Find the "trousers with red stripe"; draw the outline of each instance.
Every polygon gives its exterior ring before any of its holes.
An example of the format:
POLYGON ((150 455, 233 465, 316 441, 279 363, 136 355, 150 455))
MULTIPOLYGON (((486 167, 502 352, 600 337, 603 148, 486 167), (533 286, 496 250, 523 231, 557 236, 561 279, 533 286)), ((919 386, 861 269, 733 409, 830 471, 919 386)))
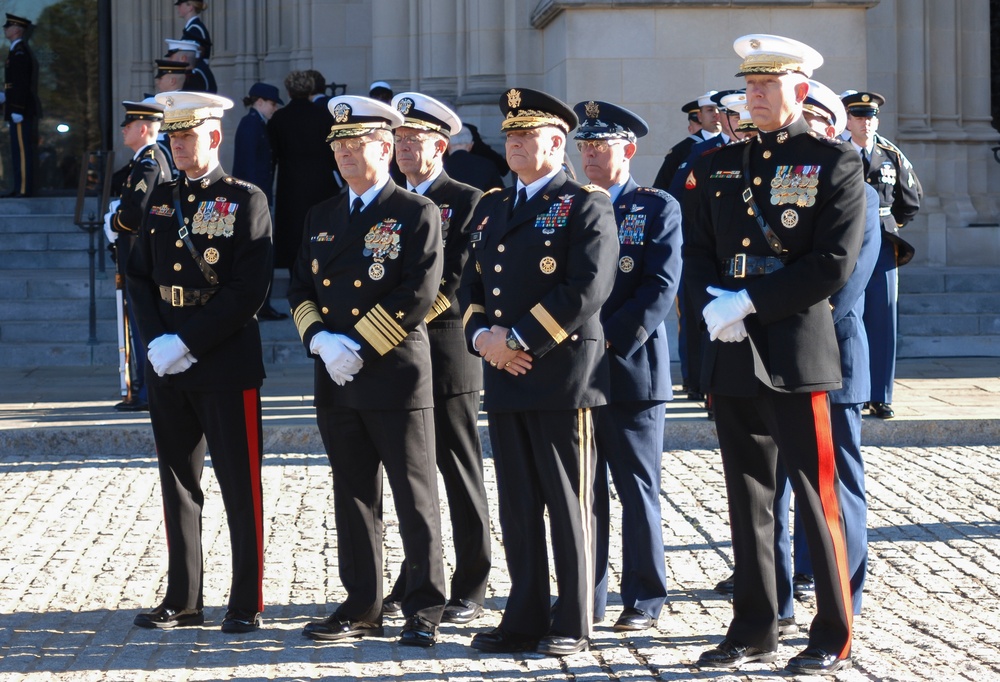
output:
POLYGON ((177 609, 203 608, 202 512, 205 500, 201 484, 206 451, 210 452, 213 470, 219 485, 227 517, 232 553, 232 579, 227 608, 255 612, 262 612, 263 540, 261 467, 262 454, 260 389, 213 391, 182 390, 169 385, 151 383, 148 389, 151 420, 156 446, 165 521, 168 556, 167 588, 163 603, 177 609))
POLYGON ((727 488, 735 569, 733 607, 734 615, 727 636, 741 643, 768 651, 778 648, 778 609, 775 574, 773 501, 775 494, 775 463, 780 458, 792 484, 813 563, 816 592, 816 614, 809 631, 809 645, 843 658, 851 654, 852 612, 843 521, 830 425, 829 402, 826 393, 780 393, 761 386, 757 397, 714 396, 716 422, 727 488))

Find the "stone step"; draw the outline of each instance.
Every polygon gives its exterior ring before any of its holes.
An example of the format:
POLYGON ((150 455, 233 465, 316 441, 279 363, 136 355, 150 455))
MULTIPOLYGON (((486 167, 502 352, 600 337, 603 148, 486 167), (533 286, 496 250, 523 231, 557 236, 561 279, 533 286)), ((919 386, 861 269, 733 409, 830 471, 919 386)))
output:
POLYGON ((994 292, 1000 289, 1000 268, 964 267, 917 267, 905 266, 899 270, 899 289, 901 301, 906 295, 913 294, 963 292, 994 292))

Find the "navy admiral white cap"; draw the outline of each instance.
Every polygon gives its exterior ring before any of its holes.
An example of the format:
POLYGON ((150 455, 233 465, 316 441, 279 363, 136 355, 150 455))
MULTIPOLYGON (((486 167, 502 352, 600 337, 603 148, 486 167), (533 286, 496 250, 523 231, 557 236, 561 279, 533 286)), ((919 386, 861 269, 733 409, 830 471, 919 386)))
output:
POLYGON ((168 52, 183 51, 200 52, 200 44, 194 41, 173 39, 165 39, 165 43, 167 44, 168 52))
POLYGON ((827 118, 835 129, 835 136, 839 136, 846 127, 847 113, 840 96, 825 85, 815 80, 808 80, 809 90, 803 106, 805 110, 819 116, 827 118))
POLYGON ((163 117, 164 106, 156 101, 154 97, 149 97, 141 101, 123 101, 122 104, 125 110, 125 117, 120 126, 124 127, 129 123, 136 120, 145 120, 163 122, 163 117))
POLYGON ((699 97, 696 101, 699 108, 705 106, 710 106, 717 105, 717 102, 712 99, 713 95, 717 94, 718 91, 714 90, 710 90, 704 94, 699 97))
POLYGON ((343 95, 332 98, 328 103, 328 108, 334 119, 334 123, 325 141, 330 142, 337 139, 363 136, 375 130, 388 130, 404 125, 404 118, 397 110, 377 100, 368 97, 343 95))
POLYGON ((727 90, 719 91, 710 96, 711 102, 717 105, 721 109, 727 109, 723 103, 723 100, 730 95, 746 92, 742 89, 729 89, 727 90))
POLYGON ((861 117, 870 117, 877 116, 879 112, 879 108, 885 103, 885 98, 880 94, 873 92, 861 92, 854 90, 848 90, 841 94, 840 98, 848 113, 854 116, 861 117))
POLYGON ((501 131, 506 132, 511 130, 532 129, 547 126, 557 127, 567 134, 578 125, 578 117, 569 106, 560 100, 544 92, 523 88, 511 88, 500 96, 499 105, 505 119, 501 124, 501 131))
POLYGON ((735 76, 744 76, 752 74, 775 74, 800 73, 808 78, 812 76, 814 70, 823 64, 823 57, 814 49, 799 41, 781 36, 762 34, 750 34, 738 38, 733 45, 734 49, 743 60, 739 71, 735 76))
POLYGON ((414 92, 403 92, 394 96, 391 104, 404 118, 403 126, 439 133, 447 137, 457 134, 462 129, 462 122, 456 113, 438 100, 423 94, 414 92))
POLYGON ((593 139, 614 139, 619 138, 633 140, 648 133, 648 125, 640 116, 620 106, 607 102, 591 100, 579 103, 574 106, 574 111, 580 120, 580 126, 573 138, 582 140, 593 139))
POLYGON ((753 122, 748 106, 745 91, 733 91, 720 98, 720 106, 729 112, 735 113, 739 115, 739 121, 734 129, 738 131, 755 130, 756 126, 753 122))
POLYGON ((199 126, 207 120, 221 120, 225 111, 235 106, 233 101, 225 97, 211 93, 182 91, 172 91, 157 94, 154 98, 156 102, 164 105, 164 123, 160 130, 167 132, 187 130, 199 126))

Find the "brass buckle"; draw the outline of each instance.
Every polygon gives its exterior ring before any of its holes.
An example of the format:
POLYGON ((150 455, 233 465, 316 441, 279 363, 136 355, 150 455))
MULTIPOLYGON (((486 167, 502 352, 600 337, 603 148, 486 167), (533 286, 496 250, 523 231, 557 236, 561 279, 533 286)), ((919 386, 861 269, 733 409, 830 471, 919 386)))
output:
POLYGON ((174 307, 183 307, 184 303, 184 289, 180 286, 171 286, 171 305, 174 307))
POLYGON ((746 253, 742 254, 735 254, 733 261, 733 269, 734 271, 732 276, 735 278, 746 278, 746 253))

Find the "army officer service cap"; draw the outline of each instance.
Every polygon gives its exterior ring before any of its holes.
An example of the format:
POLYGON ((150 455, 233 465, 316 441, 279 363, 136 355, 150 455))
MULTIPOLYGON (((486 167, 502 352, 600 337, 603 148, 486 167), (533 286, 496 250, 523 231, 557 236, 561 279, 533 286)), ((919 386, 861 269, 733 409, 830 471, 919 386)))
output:
POLYGON ((225 97, 211 93, 182 91, 173 91, 156 94, 155 100, 164 106, 164 123, 161 128, 162 131, 169 132, 188 130, 199 126, 208 120, 221 120, 225 111, 233 107, 233 101, 225 97))
POLYGON ((166 75, 177 74, 185 74, 190 68, 186 62, 180 61, 161 59, 156 59, 155 63, 157 67, 157 71, 154 78, 159 78, 166 75))
POLYGON ((499 97, 499 107, 504 116, 504 120, 501 125, 501 132, 507 132, 512 130, 531 129, 547 126, 557 127, 567 134, 578 125, 578 118, 571 108, 560 100, 544 92, 523 88, 511 88, 499 97))
POLYGON ((8 13, 6 13, 6 22, 2 28, 16 27, 29 28, 33 23, 28 19, 8 13))
POLYGON ((814 70, 823 65, 823 57, 814 49, 799 41, 781 36, 762 34, 750 34, 738 38, 733 45, 734 49, 743 60, 739 71, 735 76, 744 76, 754 74, 776 74, 799 73, 810 79, 814 70))
POLYGON ((826 119, 835 128, 835 136, 839 136, 846 127, 847 114, 839 95, 823 84, 814 80, 808 80, 809 90, 803 106, 804 110, 826 119))
POLYGON ((336 139, 358 137, 363 136, 377 130, 390 130, 404 124, 403 116, 396 110, 386 104, 368 97, 342 95, 332 98, 328 103, 328 108, 334 119, 334 123, 325 141, 330 142, 336 139))
POLYGON ((462 122, 456 113, 438 100, 423 94, 414 92, 402 92, 393 97, 391 104, 404 118, 403 126, 439 133, 448 138, 462 130, 462 122))
POLYGON ((125 110, 125 115, 120 127, 124 127, 129 123, 136 120, 142 120, 162 122, 164 118, 163 114, 164 106, 154 100, 156 98, 148 98, 142 101, 123 101, 122 104, 125 110))
POLYGON ((848 114, 858 117, 873 117, 878 115, 880 107, 885 103, 885 99, 882 95, 872 92, 860 92, 853 90, 848 90, 841 94, 840 98, 843 104, 846 108, 848 114))
POLYGON ((574 111, 580 120, 580 126, 574 138, 583 140, 594 139, 612 139, 619 138, 633 140, 648 134, 648 125, 640 116, 620 106, 607 102, 591 100, 584 102, 580 102, 574 106, 574 111))

